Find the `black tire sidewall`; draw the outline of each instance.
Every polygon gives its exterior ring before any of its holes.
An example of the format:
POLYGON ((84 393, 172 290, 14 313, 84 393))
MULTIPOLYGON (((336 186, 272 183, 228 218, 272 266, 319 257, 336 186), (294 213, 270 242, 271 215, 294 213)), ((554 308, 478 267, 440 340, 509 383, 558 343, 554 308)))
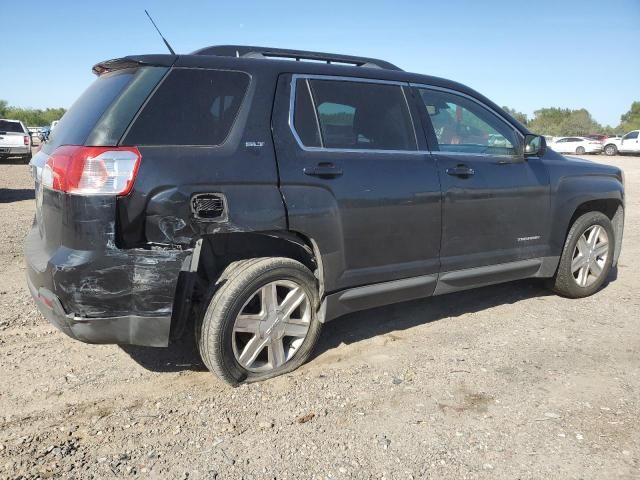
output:
POLYGON ((228 285, 222 285, 214 295, 224 295, 226 288, 241 289, 242 293, 222 300, 222 304, 217 305, 216 312, 208 308, 202 321, 213 321, 217 324, 212 327, 222 329, 220 336, 222 343, 219 349, 213 349, 218 358, 210 359, 218 365, 218 371, 223 369, 223 379, 233 384, 263 380, 289 372, 300 366, 312 353, 321 329, 321 325, 317 317, 318 296, 315 278, 307 268, 297 262, 283 259, 287 264, 268 270, 257 275, 252 274, 254 270, 250 271, 248 275, 242 274, 230 281, 228 285), (305 291, 311 303, 311 320, 308 333, 303 343, 293 357, 280 367, 266 372, 256 372, 248 371, 239 364, 235 357, 232 346, 233 336, 233 327, 237 316, 249 298, 261 287, 275 280, 291 280, 301 286, 305 291), (225 311, 224 318, 219 316, 219 311, 225 311))
POLYGON ((613 227, 608 217, 600 212, 589 212, 578 218, 574 223, 569 232, 560 262, 556 276, 556 290, 560 295, 576 298, 586 297, 593 294, 599 290, 605 282, 610 271, 613 260, 615 244, 615 239, 613 227), (593 284, 583 287, 579 286, 576 282, 571 271, 571 266, 573 259, 573 253, 579 239, 587 229, 594 225, 600 225, 606 230, 608 237, 609 250, 607 258, 600 277, 593 284))

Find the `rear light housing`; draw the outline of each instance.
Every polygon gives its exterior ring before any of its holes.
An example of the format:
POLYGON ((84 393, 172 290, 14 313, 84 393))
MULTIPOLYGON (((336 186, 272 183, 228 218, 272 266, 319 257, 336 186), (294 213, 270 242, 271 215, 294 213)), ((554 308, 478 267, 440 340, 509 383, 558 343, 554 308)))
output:
POLYGON ((53 152, 47 161, 42 173, 42 183, 44 187, 57 191, 77 195, 106 195, 123 196, 128 194, 132 189, 141 160, 141 155, 136 147, 91 147, 66 145, 58 148, 53 152))
POLYGON ((25 135, 23 138, 24 144, 25 145, 29 145, 29 137, 25 135))

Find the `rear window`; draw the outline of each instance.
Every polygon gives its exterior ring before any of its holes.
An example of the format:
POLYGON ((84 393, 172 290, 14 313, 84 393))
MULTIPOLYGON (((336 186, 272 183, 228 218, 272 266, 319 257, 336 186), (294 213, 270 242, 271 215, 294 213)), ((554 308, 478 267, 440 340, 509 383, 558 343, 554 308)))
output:
POLYGON ((193 69, 175 69, 166 78, 141 112, 124 140, 127 145, 182 145, 215 146, 222 144, 230 133, 251 79, 246 73, 239 72, 193 69))
POLYGON ((13 122, 5 120, 0 120, 0 132, 5 133, 25 133, 20 123, 18 122, 13 122))
POLYGON ((115 145, 148 95, 166 72, 167 68, 153 67, 145 67, 134 69, 125 69, 102 75, 92 83, 89 87, 76 101, 51 133, 50 139, 43 149, 48 154, 60 145, 115 145), (105 121, 101 120, 103 116, 107 117, 105 121))

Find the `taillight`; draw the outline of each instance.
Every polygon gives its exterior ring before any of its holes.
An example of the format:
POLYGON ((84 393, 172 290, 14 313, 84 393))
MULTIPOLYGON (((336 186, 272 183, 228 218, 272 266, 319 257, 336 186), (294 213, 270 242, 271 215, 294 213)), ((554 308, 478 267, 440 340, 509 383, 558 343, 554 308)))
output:
POLYGON ((23 138, 24 144, 25 145, 29 145, 29 137, 25 135, 23 138))
POLYGON ((132 189, 142 156, 136 147, 97 147, 71 146, 67 145, 57 148, 50 156, 43 170, 42 177, 43 186, 53 190, 79 195, 127 195, 132 189))

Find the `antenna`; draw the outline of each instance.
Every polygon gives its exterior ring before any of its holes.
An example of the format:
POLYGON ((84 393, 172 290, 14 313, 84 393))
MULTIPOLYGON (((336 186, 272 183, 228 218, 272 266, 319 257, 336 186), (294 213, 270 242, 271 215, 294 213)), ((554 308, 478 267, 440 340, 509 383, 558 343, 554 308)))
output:
POLYGON ((162 34, 154 21, 146 9, 144 11, 153 25, 164 42, 166 46, 172 55, 176 55, 175 51, 172 48, 168 42, 162 34))

